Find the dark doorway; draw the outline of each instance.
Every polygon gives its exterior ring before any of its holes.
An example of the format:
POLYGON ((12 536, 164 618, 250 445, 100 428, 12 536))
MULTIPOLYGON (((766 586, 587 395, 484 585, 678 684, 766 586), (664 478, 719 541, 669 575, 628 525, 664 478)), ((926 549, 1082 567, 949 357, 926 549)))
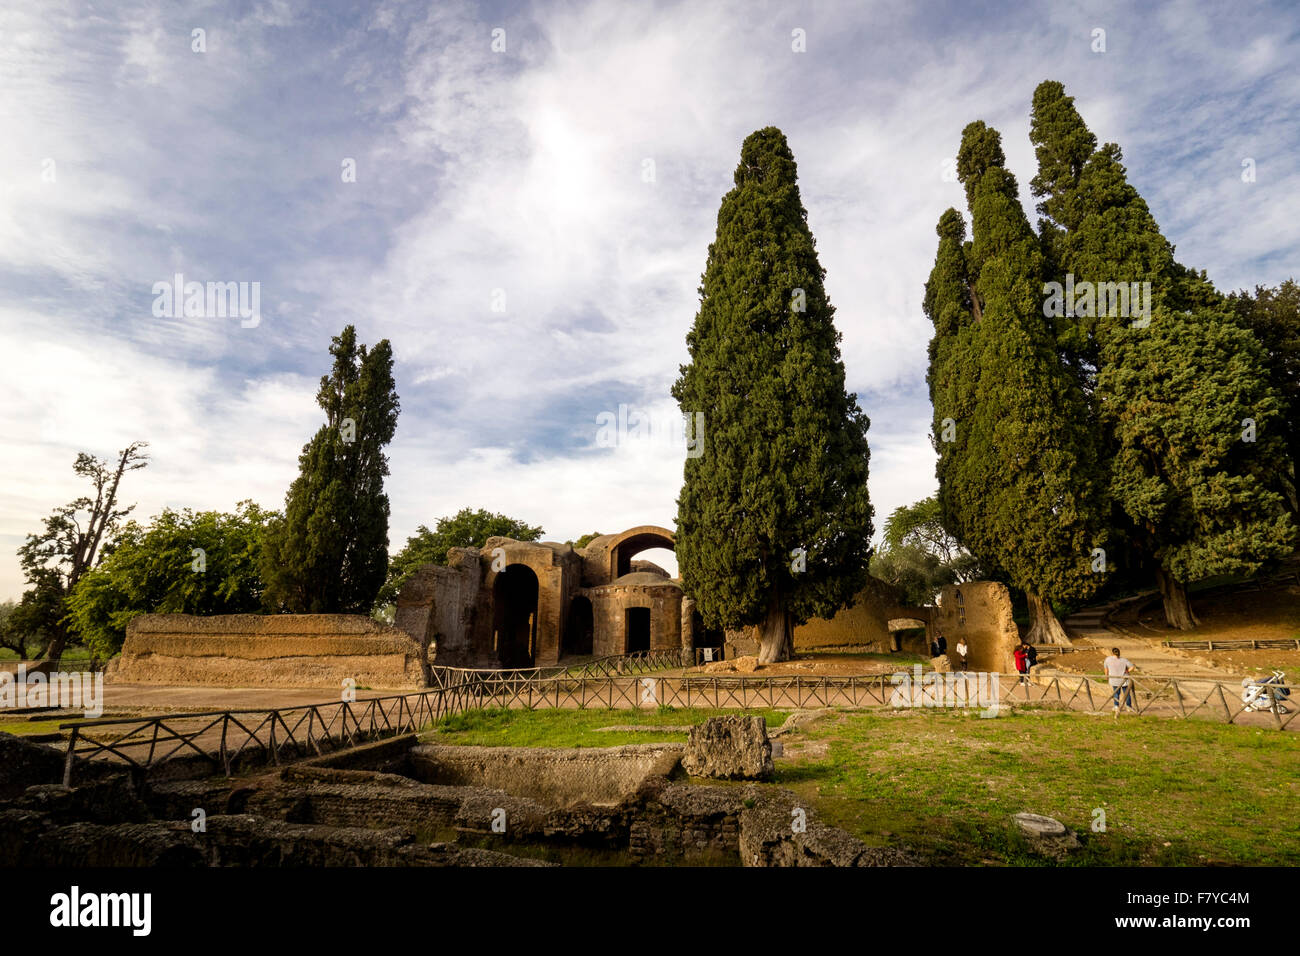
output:
POLYGON ((594 630, 593 611, 591 601, 582 595, 573 599, 570 609, 563 646, 563 654, 567 656, 592 654, 594 630))
POLYGON ((628 608, 626 612, 625 626, 626 630, 626 653, 632 653, 650 650, 650 608, 628 608))
POLYGON ((526 668, 534 666, 538 586, 536 575, 530 568, 522 565, 511 565, 497 575, 493 585, 494 611, 494 635, 496 658, 502 668, 526 668))

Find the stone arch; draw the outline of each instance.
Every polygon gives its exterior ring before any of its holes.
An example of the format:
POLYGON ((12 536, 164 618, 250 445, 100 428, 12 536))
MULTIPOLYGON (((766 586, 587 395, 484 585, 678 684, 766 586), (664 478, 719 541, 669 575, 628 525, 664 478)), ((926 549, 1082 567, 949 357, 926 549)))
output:
POLYGON ((607 573, 607 581, 613 581, 631 572, 631 560, 640 552, 654 548, 663 548, 675 551, 675 535, 671 530, 657 526, 638 526, 627 530, 616 536, 606 545, 608 558, 607 573))
POLYGON ((495 575, 492 584, 494 657, 502 668, 528 668, 534 666, 537 652, 538 618, 540 586, 536 572, 525 564, 514 562, 495 575))

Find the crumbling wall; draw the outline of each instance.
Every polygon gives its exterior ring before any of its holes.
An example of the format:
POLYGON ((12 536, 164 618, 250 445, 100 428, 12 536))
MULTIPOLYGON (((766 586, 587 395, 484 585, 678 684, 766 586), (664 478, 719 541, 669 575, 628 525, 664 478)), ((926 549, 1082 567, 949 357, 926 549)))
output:
POLYGON ((1020 640, 1018 628, 1013 619, 1011 598, 1007 587, 999 582, 977 581, 947 586, 941 590, 939 607, 935 609, 932 621, 932 632, 943 635, 946 641, 946 656, 954 670, 961 666, 955 646, 963 636, 968 646, 968 670, 1013 674, 1015 670, 1013 653, 1020 640))
POLYGON ((205 617, 179 614, 150 614, 131 620, 120 658, 110 663, 106 673, 107 680, 124 683, 235 686, 321 687, 338 690, 347 677, 361 687, 409 689, 425 687, 424 651, 419 642, 402 630, 361 615, 218 615, 205 617))
POLYGON ((536 799, 551 806, 562 807, 584 802, 596 805, 615 805, 631 796, 650 775, 669 775, 680 761, 685 749, 679 744, 649 744, 607 748, 531 748, 418 745, 410 749, 411 776, 427 784, 468 785, 502 790, 516 795, 536 799))

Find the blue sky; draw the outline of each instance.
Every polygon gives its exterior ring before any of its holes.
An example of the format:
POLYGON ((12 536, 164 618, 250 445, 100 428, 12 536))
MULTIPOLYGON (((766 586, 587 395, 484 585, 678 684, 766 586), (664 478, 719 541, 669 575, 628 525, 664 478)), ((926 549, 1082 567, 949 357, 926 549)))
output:
POLYGON ((70 466, 79 449, 107 456, 134 439, 151 442, 152 466, 129 477, 123 494, 144 518, 165 506, 228 509, 244 497, 277 507, 320 416, 313 399, 331 335, 351 321, 365 341, 392 340, 402 412, 391 454, 392 549, 420 524, 470 505, 505 512, 543 526, 554 540, 673 520, 683 449, 656 439, 597 448, 596 417, 626 405, 666 422, 718 207, 749 131, 776 124, 789 136, 842 340, 849 385, 872 420, 872 496, 878 518, 935 490, 924 374, 930 326, 919 308, 940 214, 963 196, 943 172, 966 122, 980 118, 998 128, 1032 220, 1029 100, 1039 80, 1060 79, 1100 141, 1119 142, 1130 174, 1184 261, 1228 290, 1300 274, 1300 17, 1293 5, 863 3, 377 3, 38 3, 8 2, 0 13, 0 332, 6 363, 0 390, 0 599, 23 589, 14 549, 53 507, 82 493, 70 466), (193 280, 260 282, 261 323, 247 329, 237 319, 154 317, 152 285, 179 272, 193 280), (192 51, 192 30, 205 30, 206 51, 192 51), (1245 158, 1255 161, 1256 182, 1241 181, 1245 158), (806 53, 791 49, 794 29, 805 31, 806 53), (492 51, 493 29, 505 30, 505 51, 492 51), (505 313, 492 311, 494 290, 505 291, 505 313), (356 161, 355 183, 340 175, 346 159, 356 161))

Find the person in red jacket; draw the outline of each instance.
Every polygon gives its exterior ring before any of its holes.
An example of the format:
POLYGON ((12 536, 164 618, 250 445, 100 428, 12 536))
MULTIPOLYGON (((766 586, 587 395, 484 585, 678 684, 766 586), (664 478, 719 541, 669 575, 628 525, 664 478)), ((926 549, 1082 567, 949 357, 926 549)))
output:
POLYGON ((1014 649, 1014 658, 1016 669, 1020 677, 1021 682, 1027 682, 1027 678, 1029 670, 1028 658, 1026 645, 1023 642, 1014 649))

